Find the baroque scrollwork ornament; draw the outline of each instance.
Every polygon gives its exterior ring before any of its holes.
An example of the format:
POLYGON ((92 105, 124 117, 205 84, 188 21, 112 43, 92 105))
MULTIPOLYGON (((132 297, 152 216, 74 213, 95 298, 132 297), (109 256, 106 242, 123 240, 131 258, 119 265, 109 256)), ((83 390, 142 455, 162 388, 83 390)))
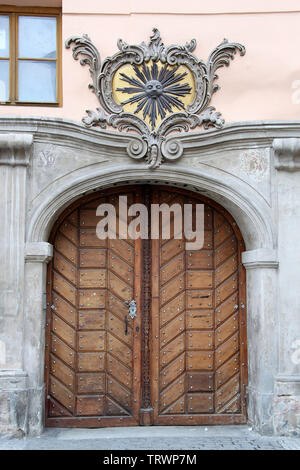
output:
POLYGON ((183 147, 177 136, 169 135, 175 132, 188 131, 197 127, 207 128, 223 128, 224 120, 214 107, 209 106, 212 96, 220 87, 215 83, 217 78, 216 69, 228 65, 238 50, 242 56, 246 50, 241 44, 224 41, 213 50, 206 63, 192 54, 196 47, 195 38, 184 46, 172 45, 165 47, 161 39, 159 31, 154 28, 148 44, 130 45, 119 39, 118 44, 119 52, 102 62, 98 50, 87 35, 70 37, 65 43, 67 49, 74 43, 72 51, 75 61, 79 58, 81 65, 88 65, 92 79, 89 86, 96 95, 101 107, 86 111, 87 115, 82 120, 87 127, 98 126, 104 129, 110 126, 119 130, 133 132, 141 136, 129 142, 127 152, 130 157, 136 159, 146 158, 149 168, 156 168, 165 160, 176 160, 183 154, 183 147))

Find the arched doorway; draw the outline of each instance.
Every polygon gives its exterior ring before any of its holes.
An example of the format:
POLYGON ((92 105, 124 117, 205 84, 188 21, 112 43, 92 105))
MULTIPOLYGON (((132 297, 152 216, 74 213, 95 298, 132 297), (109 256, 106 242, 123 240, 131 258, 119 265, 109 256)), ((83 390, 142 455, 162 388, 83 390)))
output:
POLYGON ((54 257, 48 268, 48 300, 46 350, 46 426, 96 427, 147 424, 175 425, 200 424, 237 424, 246 422, 245 394, 247 377, 245 274, 241 259, 244 243, 234 220, 223 208, 211 200, 186 190, 165 186, 138 185, 111 189, 90 195, 77 201, 64 212, 57 221, 49 239, 54 247, 54 257), (158 239, 123 239, 101 240, 96 236, 96 226, 100 218, 95 211, 101 203, 114 204, 118 221, 124 221, 124 214, 119 211, 119 196, 127 196, 128 204, 142 203, 149 208, 151 204, 204 204, 204 247, 198 250, 187 250, 184 240, 177 239, 171 232, 171 239, 163 239, 161 223, 158 239), (130 318, 128 304, 133 299, 137 305, 136 317, 130 318))

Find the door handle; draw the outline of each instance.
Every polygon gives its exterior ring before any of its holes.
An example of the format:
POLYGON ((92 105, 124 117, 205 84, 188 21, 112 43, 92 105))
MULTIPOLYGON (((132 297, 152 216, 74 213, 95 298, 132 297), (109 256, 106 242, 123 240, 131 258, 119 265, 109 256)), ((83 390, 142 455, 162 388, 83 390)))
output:
POLYGON ((137 316, 136 313, 137 308, 136 306, 136 302, 133 300, 129 301, 131 302, 127 301, 126 300, 125 304, 128 308, 129 317, 131 318, 129 319, 128 318, 127 314, 125 314, 125 335, 129 334, 128 333, 128 325, 129 321, 131 319, 135 318, 137 316))
POLYGON ((126 300, 125 305, 128 306, 128 310, 130 318, 132 319, 136 317, 136 309, 137 311, 136 302, 133 300, 129 301, 131 302, 127 301, 126 300))

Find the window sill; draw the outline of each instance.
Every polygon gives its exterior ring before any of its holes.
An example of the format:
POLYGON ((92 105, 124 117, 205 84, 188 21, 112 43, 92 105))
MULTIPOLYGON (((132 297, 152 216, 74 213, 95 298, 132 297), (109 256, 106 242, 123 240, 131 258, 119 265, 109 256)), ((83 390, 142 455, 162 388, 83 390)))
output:
POLYGON ((28 106, 35 107, 33 106, 42 107, 62 107, 62 104, 57 102, 13 102, 0 102, 0 106, 28 106))

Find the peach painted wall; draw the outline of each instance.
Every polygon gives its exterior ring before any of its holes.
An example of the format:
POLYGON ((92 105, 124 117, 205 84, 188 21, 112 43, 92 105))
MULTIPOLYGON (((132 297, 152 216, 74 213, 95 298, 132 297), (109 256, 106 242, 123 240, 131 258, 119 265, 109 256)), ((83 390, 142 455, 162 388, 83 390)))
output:
MULTIPOLYGON (((221 42, 224 37, 233 42, 239 42, 246 46, 246 54, 243 58, 237 55, 229 68, 219 69, 219 84, 221 88, 214 96, 211 103, 220 111, 227 122, 262 120, 287 120, 300 119, 300 95, 295 87, 300 87, 300 0, 272 0, 268 1, 254 0, 250 1, 224 0, 208 2, 173 0, 152 0, 151 2, 143 0, 115 0, 111 1, 87 0, 63 0, 59 2, 49 0, 44 2, 33 2, 48 5, 62 3, 62 36, 64 42, 69 36, 87 33, 98 47, 102 59, 117 52, 116 42, 119 37, 132 44, 148 40, 153 26, 159 29, 165 45, 173 43, 183 44, 192 38, 197 39, 197 48, 195 54, 200 58, 206 60, 211 50, 221 42)), ((38 107, 18 107, 0 106, 0 115, 38 115, 62 117, 79 121, 88 108, 95 109, 98 104, 96 97, 87 87, 90 80, 88 67, 83 67, 73 59, 71 51, 63 48, 63 104, 62 108, 38 107)))

